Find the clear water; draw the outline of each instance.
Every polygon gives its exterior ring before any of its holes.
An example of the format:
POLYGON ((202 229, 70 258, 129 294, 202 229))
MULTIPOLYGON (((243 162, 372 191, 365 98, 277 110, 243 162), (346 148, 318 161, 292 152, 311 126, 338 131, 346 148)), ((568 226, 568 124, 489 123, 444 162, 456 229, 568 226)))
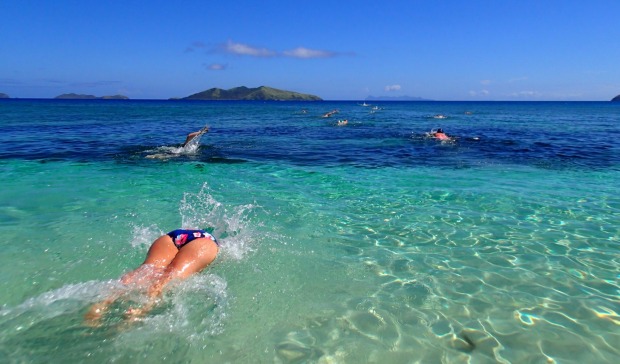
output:
POLYGON ((620 183, 620 105, 611 103, 452 103, 432 102, 382 103, 377 111, 354 102, 291 103, 146 101, 1 100, 0 113, 0 248, 0 362, 219 363, 464 363, 616 363, 620 358, 620 183), (90 305, 118 285, 117 277, 140 264, 152 240, 171 229, 195 225, 212 226, 223 247, 217 261, 201 274, 172 286, 160 306, 141 322, 128 324, 122 314, 135 296, 116 304, 100 328, 84 326, 82 317, 90 305), (190 147, 180 148, 186 134, 209 124, 211 131, 190 147), (438 126, 457 139, 453 142, 438 142, 424 135, 438 126), (330 119, 320 117, 332 108, 341 111, 330 119), (337 119, 348 119, 347 126, 337 126, 337 119))

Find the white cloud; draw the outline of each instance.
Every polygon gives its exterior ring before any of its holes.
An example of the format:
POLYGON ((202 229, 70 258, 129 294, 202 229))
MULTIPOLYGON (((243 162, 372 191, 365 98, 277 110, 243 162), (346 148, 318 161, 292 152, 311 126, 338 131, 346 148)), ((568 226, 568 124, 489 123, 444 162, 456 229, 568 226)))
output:
POLYGON ((212 70, 224 70, 227 68, 227 64, 211 63, 213 64, 206 65, 207 69, 212 70))
POLYGON ((308 59, 311 58, 327 58, 332 57, 336 54, 328 51, 319 50, 315 50, 302 47, 299 47, 292 50, 282 52, 283 55, 288 57, 308 59))
POLYGON ((250 46, 245 44, 232 42, 233 41, 228 41, 224 47, 224 51, 231 54, 252 56, 257 57, 271 57, 277 54, 273 51, 266 48, 258 48, 250 46))
POLYGON ((484 89, 479 91, 475 91, 473 90, 469 91, 469 95, 474 97, 477 96, 487 96, 491 93, 488 90, 484 89))
POLYGON ((385 86, 385 91, 389 92, 393 91, 397 91, 401 90, 401 86, 396 84, 395 85, 391 85, 385 86))
MULTIPOLYGON (((241 56, 262 57, 286 57, 302 59, 323 58, 329 58, 337 56, 341 54, 336 52, 300 47, 294 49, 282 51, 278 51, 267 48, 256 47, 246 44, 234 42, 230 40, 226 43, 221 45, 212 52, 232 54, 241 56)), ((195 43, 185 51, 187 52, 191 52, 202 46, 195 43)))
POLYGON ((521 98, 522 97, 528 98, 531 97, 537 97, 541 96, 541 93, 536 91, 521 91, 519 92, 515 92, 510 94, 510 96, 515 97, 521 98))

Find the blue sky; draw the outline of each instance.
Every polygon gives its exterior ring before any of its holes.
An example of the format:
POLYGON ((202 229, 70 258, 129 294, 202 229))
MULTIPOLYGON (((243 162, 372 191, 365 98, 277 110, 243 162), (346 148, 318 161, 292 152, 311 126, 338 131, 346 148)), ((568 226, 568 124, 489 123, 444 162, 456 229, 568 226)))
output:
POLYGON ((620 93, 620 1, 616 0, 504 0, 325 1, 321 0, 289 1, 137 1, 1 0, 0 5, 0 92, 19 98, 47 98, 70 92, 98 95, 124 94, 133 99, 162 99, 182 97, 214 87, 226 88, 267 86, 317 95, 328 100, 361 100, 369 96, 412 96, 438 100, 546 100, 589 101, 608 100, 620 93))

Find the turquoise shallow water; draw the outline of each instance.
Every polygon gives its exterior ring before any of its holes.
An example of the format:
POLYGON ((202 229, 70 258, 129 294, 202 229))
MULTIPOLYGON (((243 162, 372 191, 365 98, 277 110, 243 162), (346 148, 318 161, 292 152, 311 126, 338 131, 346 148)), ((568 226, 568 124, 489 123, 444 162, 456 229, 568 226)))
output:
POLYGON ((110 102, 12 100, 0 103, 0 231, 4 237, 0 259, 0 361, 5 362, 130 362, 409 363, 413 362, 616 363, 620 357, 619 178, 618 107, 608 103, 384 103, 376 111, 353 102, 294 103, 110 102), (222 244, 221 256, 203 273, 171 287, 162 304, 142 322, 127 325, 121 314, 138 294, 118 303, 101 328, 84 326, 82 316, 89 306, 118 285, 116 278, 142 261, 151 241, 165 231, 191 225, 211 225, 222 244), (178 148, 186 133, 209 124, 212 130, 193 148, 178 148), (423 133, 437 126, 458 137, 454 143, 438 143, 423 133), (320 117, 332 108, 341 110, 332 119, 320 117), (350 123, 340 128, 335 120, 347 118, 350 123), (442 112, 448 119, 432 118, 442 112))

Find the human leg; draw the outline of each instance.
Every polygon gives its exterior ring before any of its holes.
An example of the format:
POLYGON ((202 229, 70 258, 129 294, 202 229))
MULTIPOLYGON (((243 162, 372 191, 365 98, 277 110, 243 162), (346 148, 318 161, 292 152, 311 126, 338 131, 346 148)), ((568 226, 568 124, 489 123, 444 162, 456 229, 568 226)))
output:
POLYGON ((207 126, 198 131, 194 132, 188 134, 184 143, 183 142, 183 147, 185 146, 193 139, 197 136, 201 135, 208 132, 209 128, 208 126, 207 126))
POLYGON ((134 270, 125 274, 121 279, 122 284, 136 284, 140 285, 149 282, 157 276, 160 275, 175 257, 178 251, 173 242, 171 237, 167 235, 163 235, 154 241, 151 246, 144 261, 141 266, 134 270))
MULTIPOLYGON (((160 283, 151 287, 160 286, 163 290, 163 286, 173 279, 184 279, 193 274, 201 271, 214 261, 219 251, 219 247, 214 241, 209 238, 198 238, 187 244, 182 247, 166 268, 161 278, 159 279, 160 283)), ((161 290, 154 289, 149 295, 159 295, 161 290)))
POLYGON ((184 279, 192 275, 201 271, 214 261, 218 253, 219 248, 215 242, 208 238, 199 238, 183 246, 165 269, 163 273, 153 281, 147 292, 149 296, 149 301, 140 308, 130 309, 127 313, 131 318, 135 318, 148 312, 154 306, 166 285, 172 280, 177 279, 184 279))
MULTIPOLYGON (((144 262, 136 269, 123 275, 120 282, 126 285, 131 285, 139 287, 149 287, 156 278, 161 276, 167 267, 174 258, 178 251, 169 235, 164 235, 156 239, 150 247, 144 262)), ((104 300, 93 305, 91 307, 84 317, 87 324, 91 326, 98 326, 101 319, 108 309, 110 305, 122 296, 122 292, 114 292, 104 300)))

